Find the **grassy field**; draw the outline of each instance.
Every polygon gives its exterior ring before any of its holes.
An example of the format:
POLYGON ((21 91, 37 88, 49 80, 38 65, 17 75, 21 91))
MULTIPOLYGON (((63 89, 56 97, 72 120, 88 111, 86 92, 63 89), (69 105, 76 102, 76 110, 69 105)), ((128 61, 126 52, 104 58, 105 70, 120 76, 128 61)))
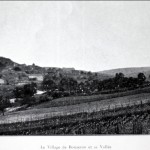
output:
POLYGON ((51 118, 55 116, 65 116, 75 114, 77 113, 88 112, 88 113, 111 109, 117 108, 121 108, 129 106, 129 105, 132 106, 136 104, 147 103, 150 101, 150 93, 143 93, 141 94, 131 95, 127 96, 114 98, 110 99, 97 101, 89 102, 73 105, 57 107, 50 107, 50 105, 45 108, 34 108, 22 111, 8 113, 7 112, 5 116, 1 116, 0 119, 0 124, 7 123, 20 122, 25 121, 29 121, 38 120, 46 118, 51 118))
POLYGON ((63 135, 63 134, 74 135, 78 135, 104 134, 150 134, 150 91, 149 93, 150 88, 145 88, 126 92, 122 92, 118 93, 110 94, 87 96, 69 97, 56 99, 52 101, 37 105, 22 111, 10 112, 6 112, 4 116, 0 115, 0 135, 53 135, 58 134, 63 135))
POLYGON ((110 94, 103 94, 88 96, 77 96, 67 97, 55 99, 51 101, 42 103, 43 104, 39 104, 33 107, 32 106, 32 110, 34 108, 45 108, 56 107, 65 106, 74 105, 78 104, 91 102, 104 100, 109 99, 120 97, 129 96, 133 97, 130 95, 137 95, 141 93, 150 93, 150 87, 145 87, 147 88, 138 89, 130 91, 116 93, 110 94))

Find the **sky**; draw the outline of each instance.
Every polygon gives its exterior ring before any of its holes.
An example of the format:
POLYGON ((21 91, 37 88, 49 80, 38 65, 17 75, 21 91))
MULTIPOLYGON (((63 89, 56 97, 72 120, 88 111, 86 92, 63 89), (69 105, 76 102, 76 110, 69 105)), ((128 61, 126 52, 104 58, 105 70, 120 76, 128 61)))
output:
POLYGON ((146 1, 120 1, 122 2, 114 1, 58 1, 21 1, 23 2, 15 1, 16 2, 8 1, 0 1, 0 56, 9 58, 18 63, 22 64, 24 63, 29 65, 34 63, 37 65, 45 67, 73 67, 78 70, 99 71, 117 68, 150 66, 150 2, 146 1))

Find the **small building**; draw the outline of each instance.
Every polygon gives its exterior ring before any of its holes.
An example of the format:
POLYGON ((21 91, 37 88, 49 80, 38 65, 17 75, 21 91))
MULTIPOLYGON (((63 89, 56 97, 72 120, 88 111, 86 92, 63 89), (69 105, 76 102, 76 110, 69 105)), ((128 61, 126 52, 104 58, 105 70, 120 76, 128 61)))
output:
POLYGON ((12 103, 15 103, 16 99, 17 98, 13 98, 9 100, 11 104, 12 103))
POLYGON ((20 82, 19 80, 17 84, 16 82, 16 86, 23 86, 27 84, 30 84, 30 81, 25 81, 27 80, 23 81, 25 80, 20 80, 20 82))
POLYGON ((37 91, 34 95, 41 95, 45 93, 46 93, 46 91, 42 91, 38 90, 37 91))
POLYGON ((0 79, 0 85, 4 85, 5 84, 5 80, 4 79, 0 79))
POLYGON ((29 80, 33 80, 31 79, 35 80, 35 79, 40 82, 44 81, 43 80, 43 75, 41 74, 29 74, 28 78, 29 76, 29 80))

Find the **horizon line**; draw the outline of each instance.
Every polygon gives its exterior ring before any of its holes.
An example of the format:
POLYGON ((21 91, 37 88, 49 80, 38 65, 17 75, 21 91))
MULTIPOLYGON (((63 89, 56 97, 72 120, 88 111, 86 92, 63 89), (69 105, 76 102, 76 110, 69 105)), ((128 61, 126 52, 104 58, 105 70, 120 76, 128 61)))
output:
POLYGON ((120 67, 107 69, 95 71, 83 69, 79 69, 72 66, 73 67, 69 66, 71 67, 64 67, 66 66, 61 67, 57 66, 46 66, 37 64, 33 62, 32 64, 20 63, 15 61, 11 58, 6 57, 2 56, 0 56, 2 58, 4 58, 9 59, 15 63, 20 64, 18 65, 23 65, 24 64, 28 66, 32 66, 34 63, 35 65, 36 66, 44 68, 58 68, 63 69, 64 68, 69 69, 70 68, 80 71, 93 72, 94 73, 99 72, 103 72, 113 70, 125 69, 140 68, 150 68, 150 66, 132 66, 120 67))

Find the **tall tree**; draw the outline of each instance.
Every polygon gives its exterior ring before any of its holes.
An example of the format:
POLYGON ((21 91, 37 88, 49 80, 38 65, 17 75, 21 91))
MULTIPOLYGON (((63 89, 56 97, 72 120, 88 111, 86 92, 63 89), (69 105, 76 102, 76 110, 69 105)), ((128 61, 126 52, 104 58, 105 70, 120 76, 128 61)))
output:
POLYGON ((74 90, 75 91, 77 87, 78 84, 76 80, 72 78, 66 78, 68 77, 61 79, 59 86, 65 90, 66 91, 72 92, 70 91, 74 90))
POLYGON ((32 84, 28 84, 24 85, 24 96, 32 96, 36 93, 37 87, 36 83, 30 83, 32 84))
POLYGON ((124 74, 120 72, 121 73, 116 73, 115 77, 116 79, 120 79, 124 78, 124 74))
POLYGON ((56 89, 56 85, 55 81, 50 78, 46 77, 45 77, 42 84, 44 90, 49 91, 47 90, 52 90, 56 89))
POLYGON ((144 73, 139 73, 138 76, 138 80, 144 82, 146 79, 146 75, 145 77, 144 73))
POLYGON ((9 101, 6 97, 0 96, 0 110, 3 114, 4 116, 5 108, 12 106, 11 105, 9 101))

